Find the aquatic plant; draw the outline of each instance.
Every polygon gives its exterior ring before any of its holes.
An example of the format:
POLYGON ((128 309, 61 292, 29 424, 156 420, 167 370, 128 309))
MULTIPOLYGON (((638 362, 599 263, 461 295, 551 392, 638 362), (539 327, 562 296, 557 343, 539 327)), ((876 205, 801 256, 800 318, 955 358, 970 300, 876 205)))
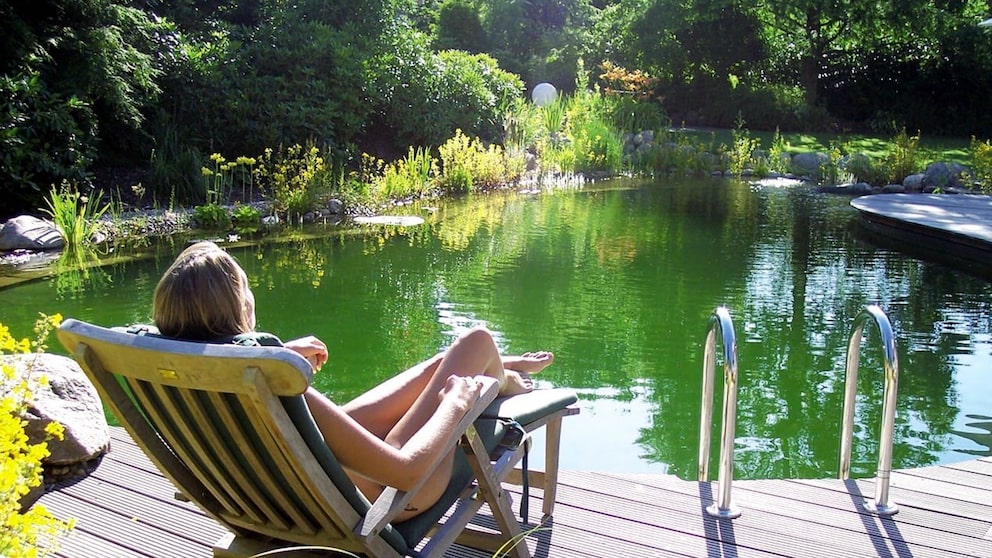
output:
POLYGON ((53 188, 45 200, 46 208, 42 210, 50 216, 65 241, 67 250, 74 250, 79 249, 92 240, 100 225, 98 221, 103 214, 109 209, 109 204, 101 204, 102 195, 98 193, 86 195, 80 193, 76 184, 64 180, 59 188, 53 188))

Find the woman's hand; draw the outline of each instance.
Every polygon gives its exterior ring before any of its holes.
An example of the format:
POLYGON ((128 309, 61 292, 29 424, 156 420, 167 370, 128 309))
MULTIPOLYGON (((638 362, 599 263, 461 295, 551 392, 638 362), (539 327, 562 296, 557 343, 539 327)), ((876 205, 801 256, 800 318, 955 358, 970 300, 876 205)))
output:
POLYGON ((291 340, 284 343, 284 346, 300 354, 309 361, 314 370, 319 370, 328 361, 328 351, 326 345, 320 340, 313 336, 307 336, 302 338, 291 340))
POLYGON ((446 401, 465 412, 475 403, 483 389, 484 384, 488 382, 495 382, 495 380, 484 376, 472 377, 466 377, 453 375, 448 378, 444 387, 438 394, 439 400, 443 402, 446 401))

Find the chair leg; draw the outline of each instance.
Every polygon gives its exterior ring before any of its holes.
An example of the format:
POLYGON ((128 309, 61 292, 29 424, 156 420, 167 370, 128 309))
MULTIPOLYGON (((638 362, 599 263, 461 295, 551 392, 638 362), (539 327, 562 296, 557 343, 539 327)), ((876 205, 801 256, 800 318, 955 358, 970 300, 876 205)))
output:
POLYGON ((547 424, 545 448, 545 471, 543 491, 543 507, 544 521, 550 519, 553 514, 556 498, 559 463, 559 455, 562 421, 562 416, 559 414, 552 418, 547 424))

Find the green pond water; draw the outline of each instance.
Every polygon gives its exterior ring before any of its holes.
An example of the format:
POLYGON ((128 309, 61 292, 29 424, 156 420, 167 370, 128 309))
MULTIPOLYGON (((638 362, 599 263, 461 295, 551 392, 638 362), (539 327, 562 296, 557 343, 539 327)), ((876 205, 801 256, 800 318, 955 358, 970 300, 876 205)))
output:
MULTIPOLYGON (((605 471, 671 473, 690 480, 696 476, 703 348, 709 315, 720 305, 727 305, 735 323, 740 371, 734 478, 820 478, 837 476, 847 343, 855 317, 868 304, 879 304, 888 315, 897 338, 900 379, 893 467, 902 468, 954 462, 992 453, 992 337, 990 333, 990 286, 987 281, 877 246, 863 237, 848 198, 813 194, 800 187, 763 186, 722 180, 662 181, 655 183, 613 183, 543 194, 492 194, 445 202, 436 208, 406 206, 401 211, 425 217, 425 225, 406 227, 372 226, 294 230, 279 239, 228 247, 247 270, 257 297, 258 328, 289 338, 313 333, 327 342, 332 358, 318 377, 318 388, 342 402, 403 368, 440 350, 459 332, 478 324, 492 329, 504 351, 552 350, 557 362, 537 378, 539 386, 569 386, 579 393, 581 414, 565 420, 561 458, 563 468, 605 471)), ((110 326, 149 321, 151 295, 159 276, 182 246, 178 242, 151 248, 146 257, 80 272, 66 272, 0 290, 0 320, 18 336, 27 336, 39 310, 110 326)), ((882 397, 881 348, 877 330, 869 323, 862 347, 852 471, 857 477, 875 474, 882 397)), ((714 424, 711 472, 716 470, 720 425, 714 424)), ((722 380, 718 378, 714 416, 719 420, 722 380)))

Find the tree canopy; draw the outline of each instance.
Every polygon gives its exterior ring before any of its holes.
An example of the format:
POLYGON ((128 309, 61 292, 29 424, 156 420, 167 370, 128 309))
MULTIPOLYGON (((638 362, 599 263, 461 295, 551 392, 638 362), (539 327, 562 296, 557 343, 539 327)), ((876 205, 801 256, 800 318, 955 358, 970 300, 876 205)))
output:
POLYGON ((976 25, 990 14, 989 2, 974 0, 900 0, 893 2, 797 0, 411 0, 305 0, 289 3, 273 0, 38 0, 0 0, 0 174, 15 199, 27 201, 62 178, 85 181, 101 166, 152 166, 151 188, 172 188, 208 153, 254 154, 265 148, 310 141, 345 162, 370 149, 380 156, 401 153, 410 145, 437 146, 458 129, 500 143, 506 106, 539 82, 550 82, 566 93, 581 83, 596 87, 605 68, 621 68, 652 79, 652 97, 679 123, 729 127, 742 120, 754 129, 851 129, 889 133, 903 128, 924 133, 987 137, 992 133, 992 117, 986 107, 992 88, 992 35, 976 25))

